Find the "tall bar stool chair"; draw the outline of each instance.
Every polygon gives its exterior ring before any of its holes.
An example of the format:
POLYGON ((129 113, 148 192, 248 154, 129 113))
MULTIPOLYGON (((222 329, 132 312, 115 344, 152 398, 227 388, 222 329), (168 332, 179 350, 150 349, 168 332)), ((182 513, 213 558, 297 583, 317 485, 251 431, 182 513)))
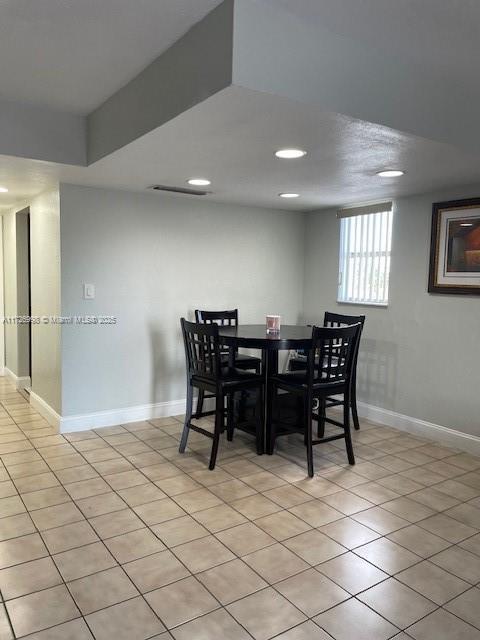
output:
POLYGON ((349 464, 354 465, 355 461, 350 429, 351 386, 356 352, 362 324, 357 324, 341 327, 312 327, 312 347, 307 356, 306 371, 295 371, 273 376, 269 382, 275 403, 279 390, 302 396, 304 403, 304 419, 303 432, 307 453, 308 475, 313 478, 313 446, 319 444, 343 438, 345 442, 349 464), (325 437, 323 434, 313 441, 313 421, 318 419, 318 414, 314 414, 314 404, 317 399, 321 406, 332 396, 343 396, 336 403, 343 405, 343 420, 339 421, 324 416, 323 421, 340 428, 342 433, 325 437))
MULTIPOLYGON (((324 327, 335 327, 348 326, 360 323, 361 327, 360 334, 354 359, 353 372, 351 384, 351 409, 353 422, 355 430, 359 430, 360 426, 357 407, 357 364, 361 335, 364 327, 365 319, 365 315, 354 316, 334 313, 326 311, 324 315, 324 327)), ((307 359, 307 355, 303 353, 297 353, 290 358, 288 365, 290 370, 305 370, 307 359)), ((324 416, 326 408, 338 406, 340 403, 334 398, 327 398, 324 403, 319 405, 319 413, 320 417, 324 416)), ((321 433, 323 421, 319 420, 319 433, 321 433)))
MULTIPOLYGON (((226 397, 233 406, 233 397, 236 392, 255 390, 257 394, 256 419, 256 431, 257 453, 263 453, 264 446, 263 423, 263 392, 264 386, 263 377, 259 374, 229 367, 222 362, 222 357, 217 324, 190 323, 182 317, 181 324, 186 358, 187 380, 187 405, 183 432, 179 449, 180 453, 184 453, 187 444, 188 436, 190 430, 203 434, 213 440, 209 467, 212 471, 215 466, 220 436, 224 430, 225 404, 226 397), (193 415, 193 388, 210 393, 216 400, 214 432, 209 431, 191 423, 193 415)), ((229 423, 227 427, 229 440, 233 437, 233 423, 229 423)))
MULTIPOLYGON (((197 323, 201 323, 210 324, 214 323, 220 326, 238 326, 238 309, 232 310, 215 311, 199 310, 195 310, 195 318, 197 323)), ((254 370, 258 375, 261 371, 262 362, 260 358, 236 352, 235 357, 235 368, 249 371, 254 370)), ((200 418, 203 414, 203 409, 204 399, 213 396, 206 396, 204 391, 199 389, 195 417, 200 418)), ((221 358, 223 364, 228 364, 229 354, 229 350, 225 347, 221 347, 221 358)))

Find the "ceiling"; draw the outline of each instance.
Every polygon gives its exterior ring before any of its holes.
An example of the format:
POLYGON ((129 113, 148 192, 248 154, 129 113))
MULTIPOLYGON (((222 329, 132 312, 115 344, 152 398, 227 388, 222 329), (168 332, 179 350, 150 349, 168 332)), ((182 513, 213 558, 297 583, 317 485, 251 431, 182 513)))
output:
POLYGON ((480 71, 478 63, 480 56, 480 40, 478 36, 480 23, 480 2, 475 0, 261 0, 288 11, 308 23, 358 41, 391 54, 404 57, 422 65, 441 71, 445 76, 475 82, 480 81, 480 71))
POLYGON ((0 0, 0 98, 15 101, 24 101, 74 113, 84 114, 90 112, 129 81, 216 6, 220 4, 219 0, 0 0))
MULTIPOLYGON (((0 98, 15 101, 25 101, 85 115, 123 86, 216 6, 220 4, 219 0, 0 0, 0 98)), ((480 39, 477 34, 480 21, 480 3, 475 0, 267 0, 256 0, 284 9, 302 19, 339 34, 440 70, 473 83, 479 80, 480 39)))
POLYGON ((73 167, 0 156, 0 184, 8 184, 11 192, 0 195, 0 207, 22 198, 24 191, 38 192, 58 180, 78 184, 147 192, 148 187, 155 184, 183 186, 189 177, 206 177, 212 180, 212 194, 207 196, 208 200, 302 211, 425 192, 480 182, 480 162, 450 146, 407 135, 381 126, 352 119, 337 114, 321 112, 313 106, 238 87, 230 87, 141 138, 88 167, 73 167), (274 158, 275 149, 294 145, 304 148, 309 154, 300 160, 287 161, 274 158), (380 179, 375 173, 385 167, 401 167, 407 174, 399 179, 380 179), (302 198, 287 201, 278 197, 279 192, 298 191, 302 198))
MULTIPOLYGON (((184 187, 188 177, 209 177, 213 183, 207 200, 303 211, 427 192, 433 190, 480 183, 480 160, 457 148, 342 115, 271 94, 230 86, 147 134, 88 167, 70 166, 0 155, 0 186, 7 186, 10 193, 0 194, 0 211, 19 203, 61 181, 77 184, 146 192, 153 183, 184 187), (307 149, 307 156, 297 161, 280 161, 273 156, 276 148, 298 146, 307 149), (384 168, 402 168, 407 174, 400 179, 382 180, 375 173, 384 168), (299 192, 302 196, 295 200, 280 199, 279 192, 299 192)), ((89 112, 126 83, 218 4, 220 0, 23 0, 0 0, 0 99, 29 102, 81 114, 89 112)), ((449 82, 478 83, 480 1, 472 0, 250 0, 254 3, 271 3, 320 28, 369 45, 415 64, 440 71, 445 79, 445 95, 454 101, 454 92, 448 93, 449 82)))

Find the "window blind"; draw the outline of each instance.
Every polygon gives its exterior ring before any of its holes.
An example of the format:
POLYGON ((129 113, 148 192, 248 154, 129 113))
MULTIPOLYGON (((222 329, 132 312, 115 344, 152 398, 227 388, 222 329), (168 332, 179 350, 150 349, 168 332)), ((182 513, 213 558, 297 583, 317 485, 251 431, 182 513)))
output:
POLYGON ((340 247, 338 301, 350 303, 384 305, 388 304, 391 254, 392 224, 393 215, 391 202, 340 210, 337 215, 340 219, 340 247))

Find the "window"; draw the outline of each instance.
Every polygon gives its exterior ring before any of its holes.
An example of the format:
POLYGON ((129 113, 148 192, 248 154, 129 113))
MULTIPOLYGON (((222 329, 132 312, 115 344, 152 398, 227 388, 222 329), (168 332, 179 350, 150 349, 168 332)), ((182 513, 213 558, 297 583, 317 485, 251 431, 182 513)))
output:
POLYGON ((362 304, 383 305, 388 305, 392 230, 392 202, 346 209, 337 212, 341 224, 340 237, 339 279, 338 298, 339 302, 362 304))

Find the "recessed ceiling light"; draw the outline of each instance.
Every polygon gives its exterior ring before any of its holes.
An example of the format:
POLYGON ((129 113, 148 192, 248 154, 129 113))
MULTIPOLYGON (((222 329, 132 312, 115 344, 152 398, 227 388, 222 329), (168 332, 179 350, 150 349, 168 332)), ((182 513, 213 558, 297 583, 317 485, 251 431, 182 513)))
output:
POLYGON ((299 194, 297 193, 280 193, 279 196, 283 198, 295 198, 299 197, 299 194))
POLYGON ((305 156, 307 152, 301 149, 295 148, 287 148, 276 151, 275 156, 279 158, 286 159, 296 159, 305 156))
POLYGON ((391 178, 403 176, 406 173, 402 170, 398 170, 391 169, 387 170, 383 170, 376 173, 380 177, 387 178, 391 178))
POLYGON ((192 178, 187 181, 189 185, 198 186, 207 186, 211 184, 211 181, 207 179, 203 178, 192 178))
POLYGON ((8 188, 0 186, 0 193, 6 193, 8 192, 8 188))
POLYGON ((460 226, 463 227, 472 227, 473 225, 473 223, 460 223, 460 226))

